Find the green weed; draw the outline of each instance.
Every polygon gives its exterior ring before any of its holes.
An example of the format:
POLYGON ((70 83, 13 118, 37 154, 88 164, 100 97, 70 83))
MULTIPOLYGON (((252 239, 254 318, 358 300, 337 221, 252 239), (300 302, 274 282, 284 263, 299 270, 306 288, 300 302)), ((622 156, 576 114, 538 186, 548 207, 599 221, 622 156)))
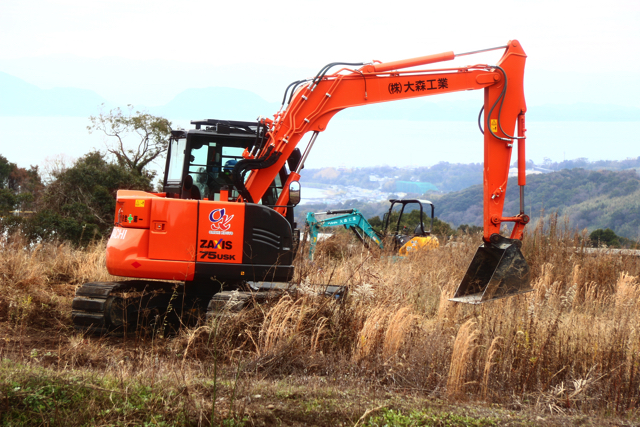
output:
POLYGON ((446 427, 484 427, 497 425, 497 419, 489 418, 476 418, 454 414, 449 412, 438 413, 431 411, 413 411, 406 415, 399 410, 395 411, 392 409, 384 409, 380 414, 370 418, 364 425, 371 427, 404 427, 423 426, 446 427))

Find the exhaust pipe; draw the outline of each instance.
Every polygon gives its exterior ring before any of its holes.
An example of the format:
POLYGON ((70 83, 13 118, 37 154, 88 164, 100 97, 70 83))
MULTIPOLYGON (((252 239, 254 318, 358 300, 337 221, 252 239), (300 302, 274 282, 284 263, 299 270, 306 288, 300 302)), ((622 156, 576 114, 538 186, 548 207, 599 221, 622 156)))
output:
POLYGON ((467 271, 454 296, 450 301, 474 304, 480 304, 485 302, 533 291, 530 285, 530 269, 520 250, 522 244, 520 240, 506 238, 497 234, 492 234, 489 243, 485 242, 481 244, 471 262, 467 271))

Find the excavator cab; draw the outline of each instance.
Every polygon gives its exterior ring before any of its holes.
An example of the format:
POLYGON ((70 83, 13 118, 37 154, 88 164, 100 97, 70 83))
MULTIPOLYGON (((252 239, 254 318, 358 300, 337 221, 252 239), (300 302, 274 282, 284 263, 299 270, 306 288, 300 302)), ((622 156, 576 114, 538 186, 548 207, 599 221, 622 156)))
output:
MULTIPOLYGON (((222 121, 208 118, 208 120, 194 120, 195 129, 188 130, 173 130, 168 150, 163 191, 175 198, 218 201, 222 200, 231 202, 237 199, 246 177, 234 173, 235 166, 243 159, 244 150, 251 151, 264 143, 265 127, 256 122, 222 121)), ((255 203, 271 206, 275 205, 289 174, 284 166, 276 176, 261 200, 255 203)), ((288 219, 293 217, 293 209, 289 209, 288 219)))
POLYGON ((420 250, 427 250, 439 247, 439 242, 437 237, 430 235, 433 227, 435 209, 433 203, 427 200, 415 199, 390 199, 391 206, 383 219, 384 226, 383 230, 385 235, 391 235, 393 240, 394 248, 400 256, 404 256, 413 251, 420 250), (393 233, 389 233, 389 227, 391 223, 395 223, 395 229, 393 233), (427 215, 427 207, 430 207, 430 216, 427 215))

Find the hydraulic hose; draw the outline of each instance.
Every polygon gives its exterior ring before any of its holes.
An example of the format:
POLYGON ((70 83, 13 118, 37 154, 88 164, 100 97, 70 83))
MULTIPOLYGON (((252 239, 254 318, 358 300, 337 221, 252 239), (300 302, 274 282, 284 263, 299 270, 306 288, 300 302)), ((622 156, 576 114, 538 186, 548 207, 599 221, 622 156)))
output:
POLYGON ((291 91, 287 104, 288 106, 291 102, 296 90, 300 84, 304 83, 309 81, 309 79, 304 79, 306 80, 302 80, 298 81, 291 91))
POLYGON ((313 86, 310 90, 314 90, 315 87, 320 80, 322 80, 330 68, 331 68, 338 65, 351 66, 360 66, 367 65, 364 63, 353 63, 339 62, 336 62, 325 65, 320 71, 312 81, 313 86))
MULTIPOLYGON (((329 70, 331 68, 338 65, 353 66, 361 66, 366 64, 364 63, 353 63, 339 62, 335 62, 326 65, 321 69, 312 80, 312 86, 311 90, 313 90, 315 86, 326 74, 329 70)), ((282 103, 282 106, 290 104, 294 95, 295 91, 300 84, 310 81, 310 79, 305 79, 301 80, 295 81, 289 84, 285 91, 282 103), (289 94, 289 98, 287 102, 287 95, 289 94), (291 90, 290 95, 289 90, 291 90)), ((366 79, 365 84, 366 86, 366 79)))
POLYGON ((274 146, 269 146, 264 156, 256 159, 244 159, 237 162, 233 169, 233 176, 234 182, 239 193, 247 203, 254 203, 252 196, 244 184, 244 177, 247 171, 252 170, 256 170, 268 168, 277 162, 282 153, 278 152, 272 153, 274 146))
POLYGON ((504 97, 506 93, 508 81, 506 73, 501 67, 496 65, 492 67, 500 70, 503 75, 504 80, 504 84, 503 89, 501 93, 496 101, 491 108, 490 112, 486 118, 487 122, 486 126, 494 137, 500 140, 511 142, 514 139, 525 139, 525 137, 511 136, 504 132, 501 126, 501 119, 500 119, 502 107, 504 102, 504 97), (497 120, 500 131, 508 137, 506 138, 500 137, 495 134, 491 128, 489 121, 494 110, 499 101, 500 103, 497 120))
POLYGON ((293 86, 294 86, 294 90, 293 88, 292 93, 295 91, 295 87, 297 87, 297 85, 304 82, 308 80, 309 79, 303 79, 305 80, 301 80, 295 81, 289 84, 286 89, 283 97, 282 106, 284 106, 286 102, 289 89, 293 86))

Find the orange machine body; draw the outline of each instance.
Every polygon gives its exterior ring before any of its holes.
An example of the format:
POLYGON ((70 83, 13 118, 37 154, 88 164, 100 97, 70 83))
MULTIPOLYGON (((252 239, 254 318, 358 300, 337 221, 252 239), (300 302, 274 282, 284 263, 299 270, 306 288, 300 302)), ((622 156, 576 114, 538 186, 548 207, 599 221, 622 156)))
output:
POLYGON ((114 275, 130 277, 186 281, 214 277, 220 280, 228 280, 236 278, 255 279, 258 273, 261 280, 268 276, 288 280, 293 269, 284 263, 276 269, 269 258, 252 256, 254 252, 264 252, 265 239, 260 233, 272 232, 285 237, 282 241, 271 242, 268 252, 276 256, 291 250, 291 242, 285 238, 291 235, 291 229, 285 219, 272 221, 261 227, 252 227, 252 221, 245 221, 245 211, 249 210, 256 221, 260 222, 260 217, 273 211, 260 205, 219 201, 174 199, 155 194, 138 191, 120 190, 117 195, 116 224, 108 241, 106 260, 108 271, 114 275))

